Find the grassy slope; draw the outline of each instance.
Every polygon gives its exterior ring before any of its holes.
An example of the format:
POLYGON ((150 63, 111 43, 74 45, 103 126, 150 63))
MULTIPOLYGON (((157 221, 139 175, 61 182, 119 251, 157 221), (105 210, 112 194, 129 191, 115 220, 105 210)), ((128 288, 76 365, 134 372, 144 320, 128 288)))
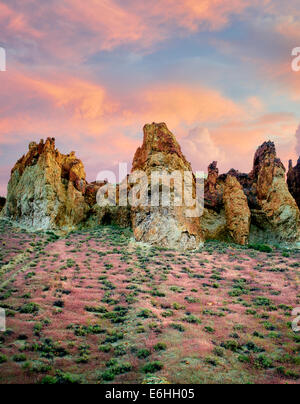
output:
POLYGON ((57 239, 49 234, 28 234, 12 228, 0 221, 0 307, 6 308, 8 331, 0 334, 0 383, 78 382, 91 383, 140 383, 149 379, 157 382, 188 383, 299 383, 300 347, 300 336, 291 330, 291 309, 300 306, 299 276, 300 272, 299 252, 283 253, 279 250, 265 253, 216 242, 207 243, 201 252, 187 254, 151 248, 146 250, 130 242, 131 232, 109 227, 70 234, 66 239, 57 239))

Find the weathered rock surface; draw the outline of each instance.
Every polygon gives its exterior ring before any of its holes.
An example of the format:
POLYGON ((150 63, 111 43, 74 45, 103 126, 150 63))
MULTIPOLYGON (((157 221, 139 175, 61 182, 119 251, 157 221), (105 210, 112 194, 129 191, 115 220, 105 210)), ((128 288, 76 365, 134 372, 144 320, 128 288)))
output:
POLYGON ((281 161, 277 157, 274 143, 270 142, 266 142, 259 147, 255 155, 253 169, 249 176, 251 181, 250 196, 250 201, 253 205, 252 212, 252 233, 251 238, 272 242, 297 241, 299 237, 300 215, 298 207, 294 199, 288 189, 285 176, 285 169, 281 161))
POLYGON ((205 208, 203 214, 200 219, 201 227, 204 237, 206 241, 211 240, 230 241, 228 234, 227 227, 225 209, 223 208, 218 212, 212 209, 205 208))
MULTIPOLYGON (((191 218, 186 216, 187 210, 186 206, 156 206, 151 206, 138 206, 132 210, 134 236, 136 240, 149 243, 158 246, 186 250, 197 249, 202 244, 203 238, 199 218, 191 218)), ((144 127, 144 139, 142 147, 138 148, 134 157, 132 168, 132 173, 141 170, 147 174, 148 178, 148 194, 151 195, 151 175, 154 171, 159 173, 166 172, 171 173, 175 171, 186 172, 192 173, 191 165, 186 160, 176 139, 164 123, 157 124, 153 123, 144 127)), ((174 186, 171 193, 171 200, 175 197, 176 191, 174 186)), ((191 186, 195 192, 195 180, 193 176, 191 186)))
MULTIPOLYGON (((207 181, 212 187, 205 186, 205 206, 209 212, 206 216, 212 215, 212 210, 220 212, 222 219, 224 219, 223 207, 225 211, 228 236, 240 244, 246 244, 248 239, 252 242, 263 242, 274 243, 299 241, 300 214, 295 200, 289 191, 285 178, 285 168, 276 155, 276 150, 273 142, 264 142, 257 150, 254 157, 253 169, 248 175, 232 169, 226 174, 221 174, 216 180, 210 173, 212 166, 215 173, 217 170, 215 161, 210 167, 207 181), (249 235, 249 208, 251 212, 251 223, 249 235), (237 190, 237 181, 241 187, 237 190), (226 193, 226 183, 229 189, 226 193), (241 192, 246 196, 246 201, 241 192), (237 179, 234 183, 233 178, 237 179)), ((296 170, 290 171, 290 182, 296 183, 296 170)), ((223 227, 218 227, 218 232, 224 240, 224 231, 223 227)), ((206 227, 204 222, 204 230, 210 232, 206 227)), ((219 220, 219 224, 225 221, 219 220)))
POLYGON ((88 227, 92 228, 96 226, 103 225, 111 225, 118 226, 122 228, 131 228, 131 210, 127 207, 111 206, 101 207, 95 204, 89 212, 88 218, 84 223, 84 227, 88 227))
POLYGON ((201 218, 201 224, 206 240, 216 239, 217 240, 233 242, 243 245, 247 244, 249 239, 250 225, 250 219, 251 215, 247 199, 242 186, 237 179, 235 170, 232 170, 227 174, 218 175, 217 162, 214 162, 208 166, 208 176, 205 182, 205 208, 203 216, 201 218))
POLYGON ((244 193, 241 185, 235 177, 228 175, 226 179, 225 184, 223 198, 225 210, 226 222, 227 230, 230 236, 237 244, 244 245, 248 244, 250 229, 250 224, 251 214, 249 209, 246 195, 244 193))
POLYGON ((34 142, 30 143, 28 153, 21 158, 12 169, 11 176, 8 186, 7 201, 5 206, 1 214, 6 217, 11 219, 16 222, 32 229, 61 229, 66 230, 72 228, 80 223, 85 217, 88 211, 89 207, 84 198, 86 184, 84 167, 81 161, 77 159, 73 151, 68 155, 64 155, 55 149, 55 139, 48 138, 44 144, 43 140, 38 144, 34 142))
POLYGON ((222 196, 222 190, 218 181, 219 175, 219 171, 217 167, 217 162, 215 161, 208 166, 208 175, 205 184, 204 194, 205 196, 205 207, 209 209, 213 209, 219 212, 223 205, 222 196))
POLYGON ((1 213, 2 217, 8 218, 21 225, 33 230, 41 229, 68 230, 81 226, 95 226, 103 224, 114 224, 123 227, 131 227, 130 207, 109 206, 101 207, 97 205, 97 193, 99 189, 105 186, 107 182, 99 182, 87 183, 83 163, 76 157, 74 151, 65 156, 55 149, 55 139, 48 138, 45 143, 42 139, 39 144, 32 142, 29 146, 29 151, 17 162, 12 170, 8 188, 7 203, 1 213))
POLYGON ((287 176, 287 182, 289 190, 291 194, 294 198, 299 208, 300 208, 300 156, 297 163, 297 164, 294 168, 291 159, 289 163, 289 168, 287 176))

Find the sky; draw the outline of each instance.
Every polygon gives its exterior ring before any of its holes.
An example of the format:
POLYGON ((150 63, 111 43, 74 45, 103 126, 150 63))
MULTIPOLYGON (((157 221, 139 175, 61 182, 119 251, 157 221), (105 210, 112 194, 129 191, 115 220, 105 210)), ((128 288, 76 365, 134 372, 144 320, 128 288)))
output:
POLYGON ((292 49, 300 46, 300 13, 299 0, 170 0, 0 0, 0 46, 6 50, 6 72, 0 72, 0 195, 5 195, 11 169, 17 160, 27 151, 29 142, 55 136, 58 150, 64 153, 74 151, 84 164, 89 182, 95 180, 99 171, 117 168, 119 162, 128 162, 129 168, 136 148, 142 144, 144 123, 165 122, 177 138, 194 170, 205 170, 213 160, 217 160, 221 172, 226 172, 232 167, 244 172, 251 171, 254 152, 260 144, 267 140, 274 140, 279 156, 286 166, 289 159, 296 160, 300 154, 300 73, 292 70, 292 49))

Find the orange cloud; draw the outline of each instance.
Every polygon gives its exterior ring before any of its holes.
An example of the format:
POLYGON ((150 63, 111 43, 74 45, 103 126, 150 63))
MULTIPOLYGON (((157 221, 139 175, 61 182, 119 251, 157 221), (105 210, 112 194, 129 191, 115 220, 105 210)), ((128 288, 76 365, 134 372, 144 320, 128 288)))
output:
POLYGON ((12 130, 19 131, 24 133, 28 132, 41 133, 45 136, 53 136, 58 129, 68 132, 78 133, 82 130, 88 133, 93 134, 99 133, 103 116, 108 117, 116 110, 118 103, 110 99, 102 86, 85 80, 66 75, 55 76, 55 79, 50 77, 45 78, 37 77, 33 74, 26 74, 11 70, 6 72, 5 81, 2 85, 2 117, 0 120, 0 127, 2 136, 12 130))
MULTIPOLYGON (((243 102, 237 104, 214 89, 201 86, 190 86, 171 83, 147 87, 128 95, 126 99, 116 99, 109 95, 105 86, 90 80, 62 74, 54 78, 51 74, 37 77, 31 73, 8 71, 2 86, 0 129, 0 144, 14 144, 23 141, 39 140, 40 137, 56 137, 58 145, 64 144, 69 152, 71 147, 78 151, 93 179, 97 171, 104 167, 108 168, 120 161, 130 162, 136 149, 142 140, 142 127, 146 122, 165 121, 179 139, 184 151, 193 164, 194 169, 204 169, 213 160, 218 159, 222 170, 227 170, 233 166, 242 170, 248 170, 252 163, 253 153, 258 145, 269 138, 276 141, 284 158, 294 157, 295 137, 297 122, 292 114, 264 114, 264 104, 256 97, 250 97, 243 102)), ((20 156, 13 156, 12 161, 16 160, 20 156)))
MULTIPOLYGON (((153 86, 150 88, 143 90, 136 100, 136 108, 145 121, 163 121, 167 120, 171 127, 176 127, 181 124, 192 125, 209 121, 221 121, 226 119, 245 115, 244 109, 215 90, 200 86, 191 86, 175 84, 170 83, 153 86)), ((134 113, 130 118, 132 122, 136 117, 134 113)), ((132 112, 136 109, 132 108, 132 112)))
POLYGON ((200 170, 206 172, 208 164, 212 161, 218 161, 222 163, 226 160, 226 155, 218 145, 216 141, 214 141, 209 130, 207 128, 199 127, 195 127, 189 131, 188 135, 181 139, 181 143, 182 149, 184 153, 188 158, 192 165, 194 171, 198 171, 200 170))
POLYGON ((283 36, 296 42, 296 46, 299 39, 300 17, 299 0, 290 0, 287 2, 283 2, 280 0, 272 0, 266 5, 265 11, 269 16, 273 18, 275 30, 283 36))

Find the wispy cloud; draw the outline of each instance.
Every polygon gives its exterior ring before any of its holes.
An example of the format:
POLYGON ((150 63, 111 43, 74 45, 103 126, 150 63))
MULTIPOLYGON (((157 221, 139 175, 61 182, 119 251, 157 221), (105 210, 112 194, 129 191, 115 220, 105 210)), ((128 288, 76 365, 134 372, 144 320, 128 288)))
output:
POLYGON ((300 152, 299 120, 300 76, 290 70, 290 48, 300 45, 298 31, 300 19, 298 0, 291 0, 287 3, 276 0, 154 0, 150 3, 137 0, 51 0, 47 1, 0 0, 0 12, 1 46, 7 47, 8 71, 0 75, 0 154, 5 147, 6 159, 1 166, 0 191, 5 187, 9 174, 9 161, 12 166, 27 142, 48 136, 56 137, 58 146, 64 151, 75 150, 84 161, 90 179, 94 179, 98 170, 115 166, 119 160, 130 161, 142 138, 142 127, 146 122, 165 121, 178 138, 195 169, 203 169, 213 160, 219 160, 220 169, 225 171, 233 166, 245 171, 251 166, 253 152, 260 142, 270 138, 278 143, 279 153, 285 161, 300 152))

